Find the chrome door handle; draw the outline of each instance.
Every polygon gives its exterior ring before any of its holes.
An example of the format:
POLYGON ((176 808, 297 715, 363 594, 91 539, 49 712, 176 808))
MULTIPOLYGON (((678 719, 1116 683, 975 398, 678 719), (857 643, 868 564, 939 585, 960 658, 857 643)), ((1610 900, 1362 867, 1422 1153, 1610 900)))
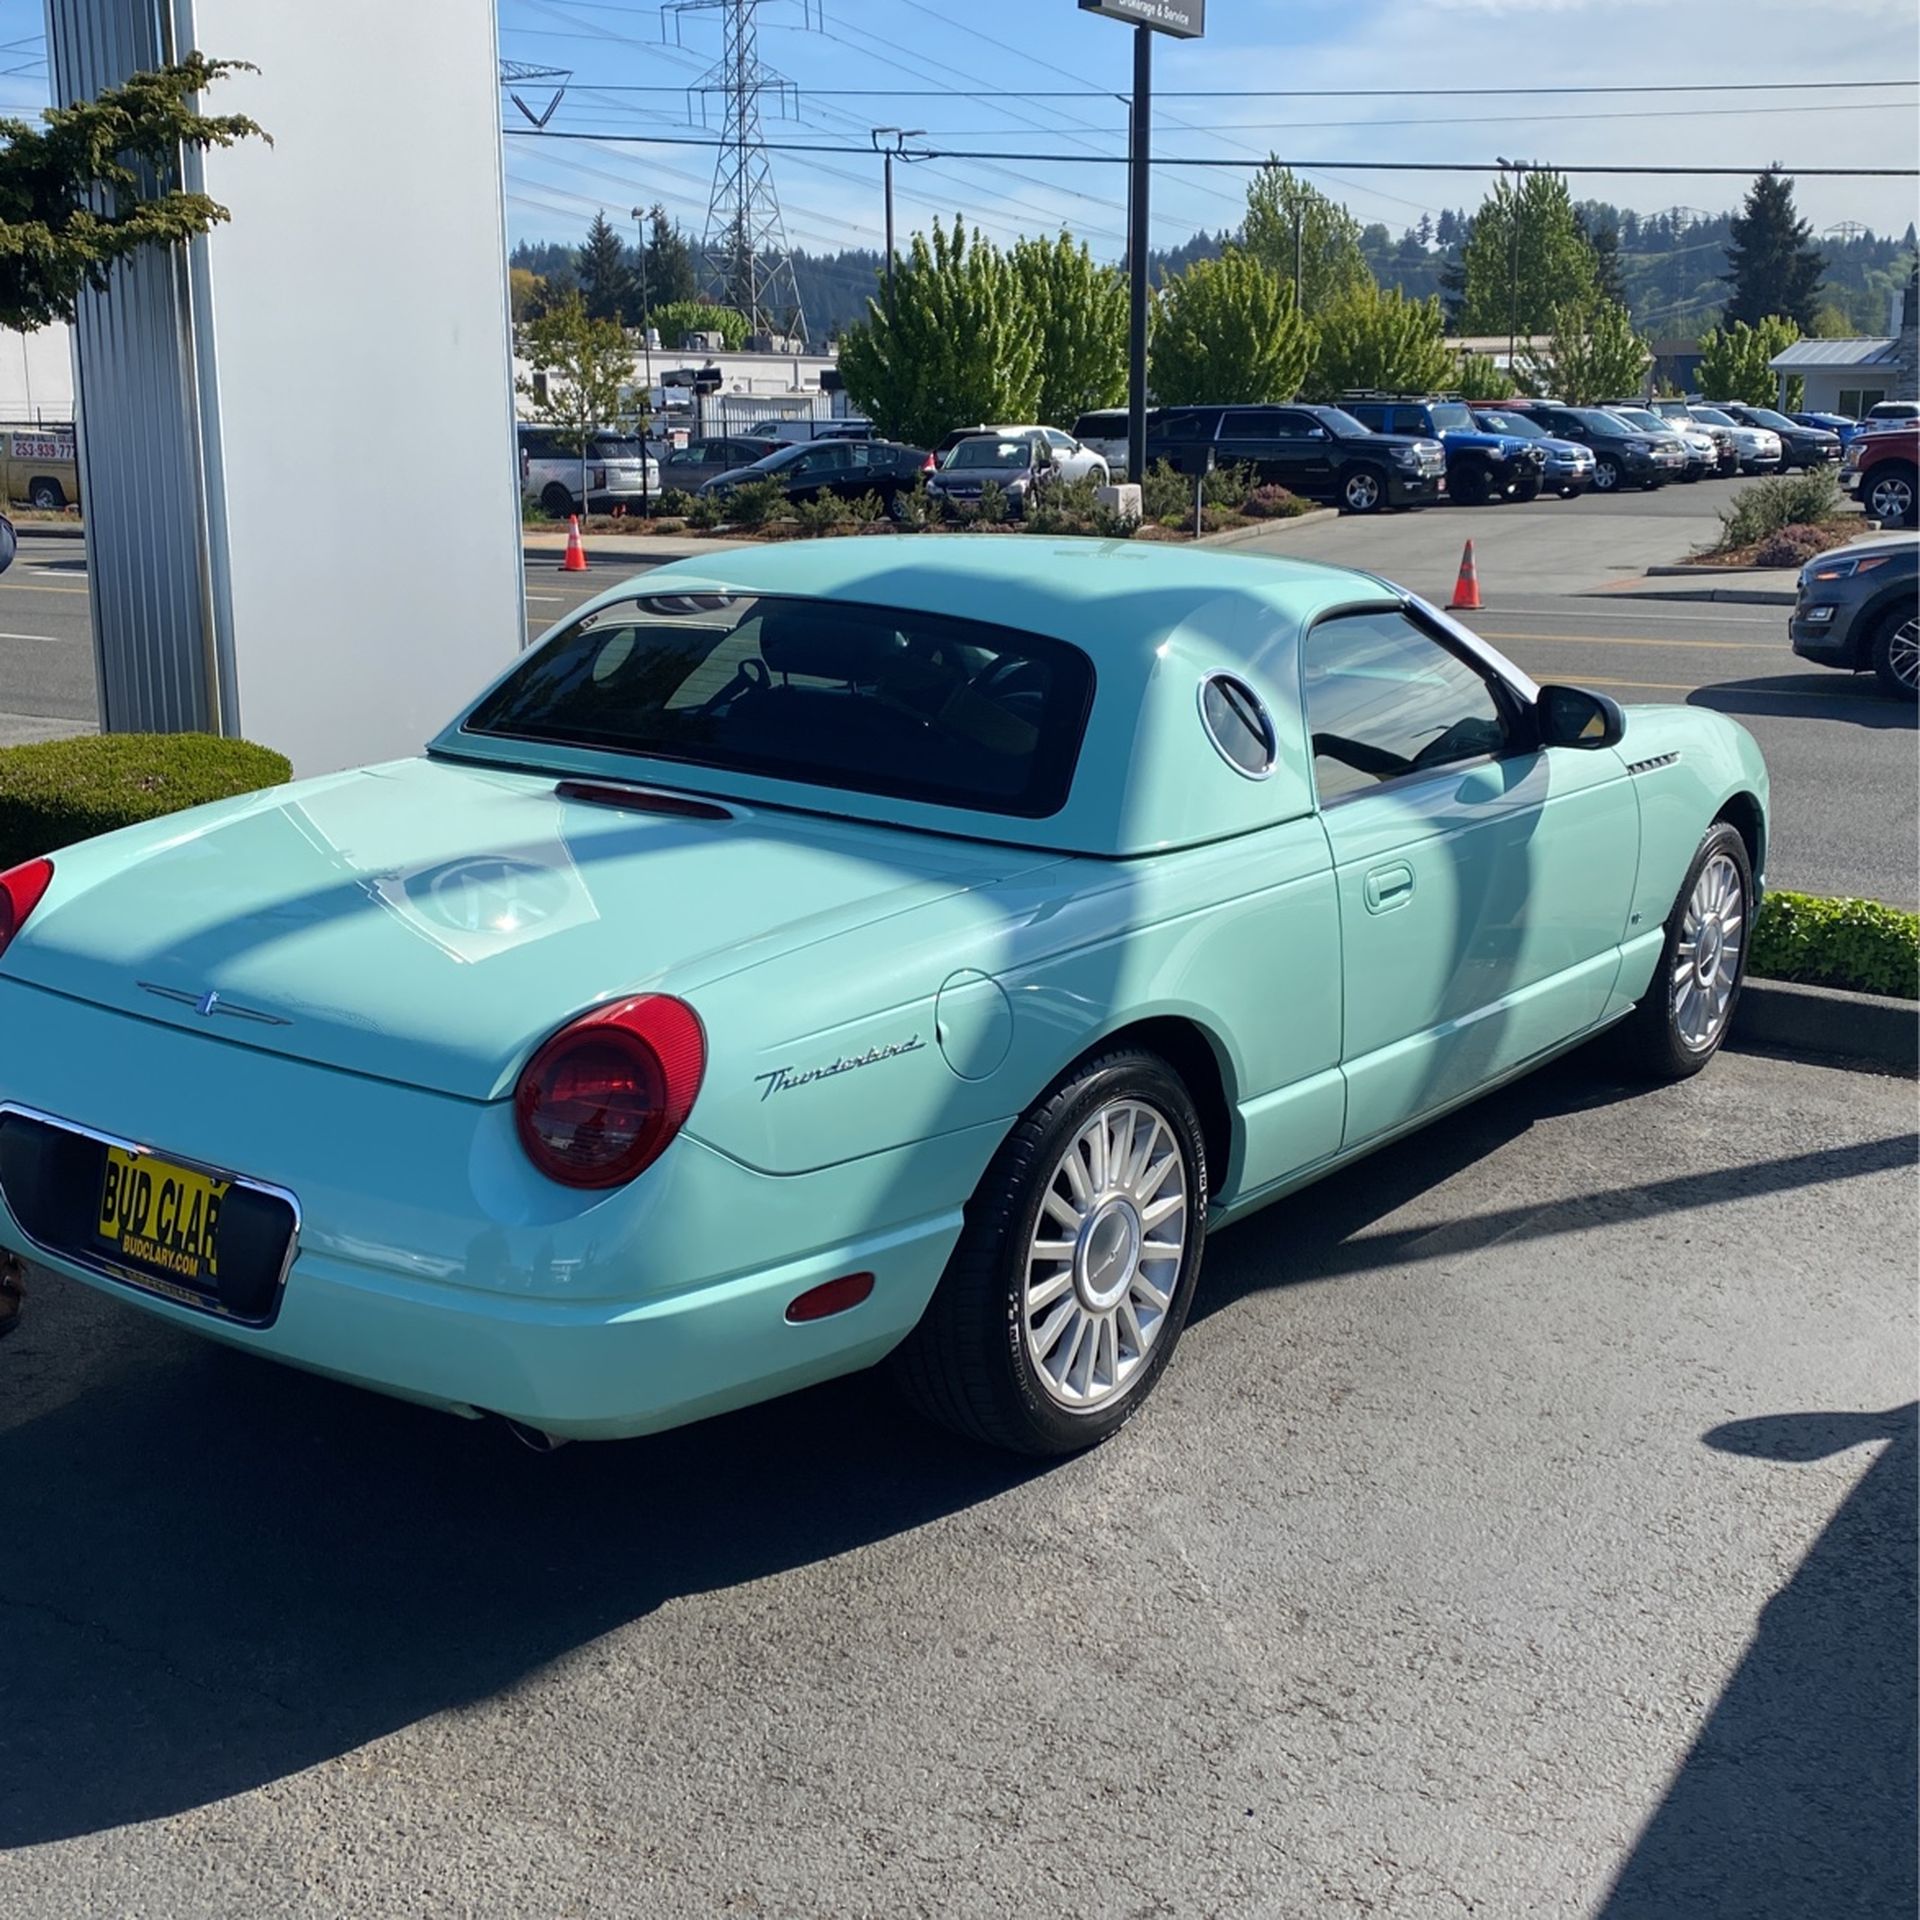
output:
POLYGON ((1412 868, 1403 862, 1371 870, 1366 876, 1364 886, 1365 903, 1370 913, 1383 913, 1404 905, 1413 897, 1415 878, 1412 868))

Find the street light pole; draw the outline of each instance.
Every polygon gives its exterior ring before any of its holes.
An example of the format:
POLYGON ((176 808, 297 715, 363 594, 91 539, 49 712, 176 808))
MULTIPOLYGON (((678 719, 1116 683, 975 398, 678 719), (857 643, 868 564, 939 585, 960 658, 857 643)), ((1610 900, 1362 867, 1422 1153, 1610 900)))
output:
POLYGON ((1519 236, 1519 190, 1520 172, 1519 163, 1510 162, 1504 156, 1496 156, 1504 181, 1506 169, 1512 168, 1514 175, 1513 196, 1508 209, 1510 236, 1509 259, 1509 346, 1507 372, 1510 379, 1514 377, 1517 337, 1518 287, 1517 275, 1519 236))
POLYGON ((637 245, 636 254, 640 285, 640 309, 645 385, 640 434, 643 517, 650 517, 651 506, 650 495, 648 437, 652 408, 652 383, 649 304, 647 281, 647 251, 643 209, 637 205, 631 212, 635 222, 637 245))
POLYGON ((1151 133, 1151 61, 1152 29, 1142 25, 1134 27, 1133 102, 1129 164, 1129 253, 1130 273, 1128 483, 1138 485, 1143 481, 1146 421, 1150 139, 1151 133))
POLYGON ((885 281, 887 312, 890 320, 894 311, 895 260, 896 256, 893 187, 893 164, 896 157, 914 158, 904 152, 906 142, 923 134, 925 130, 882 127, 869 130, 873 146, 883 154, 885 218, 885 281), (882 147, 883 137, 889 142, 882 147))

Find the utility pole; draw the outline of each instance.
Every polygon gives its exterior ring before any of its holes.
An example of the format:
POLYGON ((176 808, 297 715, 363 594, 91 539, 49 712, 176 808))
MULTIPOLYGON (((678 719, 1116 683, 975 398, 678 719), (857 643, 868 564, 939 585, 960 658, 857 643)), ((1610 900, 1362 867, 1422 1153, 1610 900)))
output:
POLYGON ((636 227, 636 253, 640 293, 640 314, 645 384, 641 423, 641 449, 643 516, 650 517, 651 510, 649 472, 648 431, 651 421, 653 384, 651 358, 649 298, 647 280, 647 240, 645 228, 645 209, 636 205, 631 211, 636 227))
POLYGON ((1152 29, 1141 24, 1134 27, 1133 102, 1129 172, 1129 244, 1130 272, 1128 482, 1139 486, 1144 476, 1147 377, 1149 205, 1151 122, 1151 63, 1152 29))
POLYGON ((1510 379, 1514 377, 1517 341, 1520 171, 1519 165, 1501 156, 1496 156, 1504 181, 1506 169, 1512 168, 1514 175, 1513 195, 1508 209, 1510 235, 1509 258, 1509 340, 1507 372, 1510 379))
POLYGON ((1293 284, 1295 312, 1299 314, 1301 310, 1303 272, 1303 209, 1297 202, 1294 211, 1294 261, 1293 284))
POLYGON ((883 154, 885 217, 885 278, 887 313, 891 320, 894 310, 894 286, 896 258, 893 183, 893 164, 896 157, 911 159, 904 151, 906 141, 922 136, 926 130, 883 127, 869 130, 874 147, 883 154), (883 137, 889 144, 882 145, 883 137))

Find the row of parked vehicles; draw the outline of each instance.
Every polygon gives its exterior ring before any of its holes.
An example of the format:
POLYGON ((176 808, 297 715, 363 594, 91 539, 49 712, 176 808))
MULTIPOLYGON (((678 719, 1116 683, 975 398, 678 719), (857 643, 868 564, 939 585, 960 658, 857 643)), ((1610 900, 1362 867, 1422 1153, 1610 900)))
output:
MULTIPOLYGON (((1469 507, 1655 486, 1839 464, 1843 445, 1837 431, 1761 407, 1671 399, 1578 407, 1540 398, 1476 404, 1453 396, 1355 391, 1335 405, 1168 406, 1148 412, 1146 456, 1190 475, 1233 466, 1305 497, 1360 514, 1451 502, 1469 507)), ((722 495, 748 483, 771 481, 795 501, 874 495, 889 505, 918 486, 955 503, 977 502, 994 485, 1015 517, 1047 486, 1084 479, 1105 486, 1126 456, 1126 415, 1111 409, 1081 416, 1072 433, 1036 422, 958 427, 935 449, 860 436, 857 426, 801 443, 741 434, 695 439, 656 458, 636 439, 601 435, 584 463, 588 507, 638 507, 667 489, 722 495)), ((583 461, 552 432, 522 429, 522 488, 552 513, 579 511, 583 461)))

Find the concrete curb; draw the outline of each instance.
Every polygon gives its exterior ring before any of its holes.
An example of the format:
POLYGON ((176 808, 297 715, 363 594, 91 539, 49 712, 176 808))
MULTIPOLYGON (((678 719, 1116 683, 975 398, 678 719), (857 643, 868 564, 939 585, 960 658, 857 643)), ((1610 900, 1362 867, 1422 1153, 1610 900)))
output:
POLYGON ((1788 589, 1720 587, 1704 586, 1693 588, 1661 587, 1591 590, 1580 596, 1610 600, 1632 599, 1689 602, 1711 602, 1790 607, 1796 603, 1797 593, 1788 589))
POLYGON ((18 536, 24 538, 28 536, 49 537, 60 539, 85 539, 85 523, 75 522, 58 523, 16 519, 12 523, 18 536))
POLYGON ((1912 1073, 1920 1068, 1920 1003, 1770 979, 1748 979, 1743 986, 1733 1028, 1733 1038, 1748 1045, 1811 1055, 1887 1072, 1912 1073))
POLYGON ((1228 529, 1202 536, 1192 544, 1198 546, 1231 546, 1241 544, 1267 535, 1305 527, 1341 517, 1339 508, 1319 508, 1289 518, 1261 521, 1252 526, 1228 529))

